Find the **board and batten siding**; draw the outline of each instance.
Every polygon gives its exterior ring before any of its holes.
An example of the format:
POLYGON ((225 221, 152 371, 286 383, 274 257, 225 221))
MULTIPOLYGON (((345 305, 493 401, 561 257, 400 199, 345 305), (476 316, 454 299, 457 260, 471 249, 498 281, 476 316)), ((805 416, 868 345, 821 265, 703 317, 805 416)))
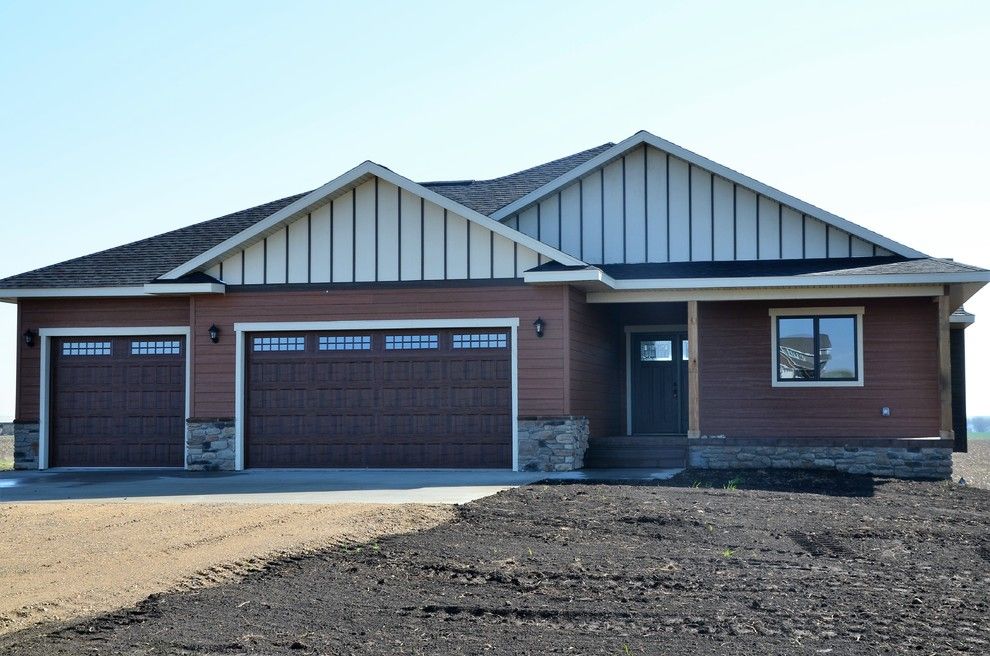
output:
POLYGON ((593 171, 568 186, 504 219, 506 224, 561 251, 592 264, 649 263, 695 261, 767 260, 891 255, 890 251, 653 147, 644 145, 593 171))
POLYGON ((230 285, 271 284, 381 282, 519 278, 526 270, 547 262, 547 258, 479 224, 382 179, 374 177, 209 268, 204 271, 230 285))

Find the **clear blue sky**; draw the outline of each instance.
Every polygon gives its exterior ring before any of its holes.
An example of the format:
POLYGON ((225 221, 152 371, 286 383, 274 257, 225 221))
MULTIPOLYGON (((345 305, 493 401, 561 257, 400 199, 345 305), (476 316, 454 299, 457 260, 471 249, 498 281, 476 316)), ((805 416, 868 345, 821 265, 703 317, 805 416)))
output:
MULTIPOLYGON (((705 3, 506 2, 490 3, 161 2, 0 2, 0 276, 10 275, 315 187, 368 158, 415 179, 486 177, 503 174, 645 129, 925 252, 988 267, 986 154, 990 151, 990 4, 973 2, 705 3)), ((970 413, 990 414, 990 290, 968 305, 981 318, 968 334, 970 413)), ((15 335, 13 306, 0 306, 0 417, 12 415, 15 335)))

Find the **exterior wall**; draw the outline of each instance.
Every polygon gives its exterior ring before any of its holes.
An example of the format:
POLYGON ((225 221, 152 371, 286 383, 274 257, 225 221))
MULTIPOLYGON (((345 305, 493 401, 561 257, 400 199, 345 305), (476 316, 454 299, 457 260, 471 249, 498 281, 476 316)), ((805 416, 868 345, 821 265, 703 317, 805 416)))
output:
POLYGON ((235 467, 235 425, 233 420, 225 419, 204 419, 194 418, 188 420, 186 426, 186 469, 193 471, 233 471, 235 467))
POLYGON ((584 464, 584 457, 588 446, 589 430, 589 422, 587 417, 564 416, 560 417, 533 417, 519 418, 519 469, 525 471, 569 471, 582 468, 584 464))
POLYGON ((437 280, 490 279, 511 279, 548 260, 532 250, 384 180, 374 177, 369 180, 211 267, 206 272, 230 285, 254 284, 384 282, 437 280))
POLYGON ((700 348, 699 358, 701 434, 709 436, 791 438, 853 437, 888 438, 927 437, 939 436, 940 419, 937 342, 937 304, 926 298, 898 298, 831 301, 702 303, 699 308, 700 348), (771 307, 824 306, 829 305, 864 306, 863 328, 864 350, 864 387, 830 387, 788 388, 772 387, 771 323, 768 312, 771 307), (883 406, 891 408, 891 417, 881 416, 883 406))
POLYGON ((590 435, 594 437, 616 435, 624 432, 624 419, 622 387, 623 342, 621 327, 614 316, 615 306, 586 304, 583 292, 569 288, 566 292, 568 322, 567 379, 568 387, 566 412, 587 418, 590 428, 590 435))
MULTIPOLYGON (((82 299, 23 299, 18 302, 18 336, 28 329, 36 333, 41 328, 72 327, 153 326, 189 326, 190 302, 187 297, 162 297, 156 298, 82 299)), ((40 357, 40 340, 36 340, 34 346, 29 347, 18 338, 15 420, 37 422, 39 411, 40 357)))
POLYGON ((814 440, 812 445, 801 439, 762 440, 702 438, 689 440, 689 463, 691 467, 719 469, 750 468, 799 469, 816 469, 833 470, 855 474, 869 474, 902 478, 944 479, 952 476, 952 440, 932 439, 911 440, 885 439, 857 440, 814 440))
POLYGON ((560 287, 533 287, 520 284, 494 285, 451 284, 446 286, 345 289, 330 291, 230 291, 222 296, 197 297, 193 304, 192 342, 193 346, 193 400, 191 414, 195 417, 232 418, 234 413, 235 322, 268 322, 519 317, 518 348, 519 416, 559 416, 564 414, 563 358, 564 346, 563 297, 560 287), (532 325, 538 316, 546 321, 545 337, 536 338, 532 325), (210 342, 207 331, 214 322, 220 331, 219 343, 210 342))
POLYGON ((888 251, 731 182, 651 146, 630 151, 552 195, 504 219, 508 225, 584 261, 595 264, 694 261, 878 256, 891 255, 888 251))

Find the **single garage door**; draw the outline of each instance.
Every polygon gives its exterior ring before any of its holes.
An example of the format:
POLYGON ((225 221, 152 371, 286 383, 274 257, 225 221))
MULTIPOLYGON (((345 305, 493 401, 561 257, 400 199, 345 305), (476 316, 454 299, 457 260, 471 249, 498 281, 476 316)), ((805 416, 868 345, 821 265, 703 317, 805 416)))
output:
POLYGON ((345 333, 260 333, 247 335, 247 380, 246 467, 336 467, 511 468, 511 347, 508 329, 470 330, 369 331, 345 333))
POLYGON ((116 337, 55 338, 52 345, 51 417, 49 465, 59 467, 182 467, 184 463, 185 367, 184 339, 177 336, 148 336, 116 337))

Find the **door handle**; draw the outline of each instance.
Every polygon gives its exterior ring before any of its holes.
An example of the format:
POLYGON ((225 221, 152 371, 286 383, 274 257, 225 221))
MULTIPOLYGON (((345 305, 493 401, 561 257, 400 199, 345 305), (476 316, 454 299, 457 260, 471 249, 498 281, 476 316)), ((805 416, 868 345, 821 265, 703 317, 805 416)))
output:
POLYGON ((676 381, 673 384, 673 398, 676 399, 678 398, 678 385, 676 381))

